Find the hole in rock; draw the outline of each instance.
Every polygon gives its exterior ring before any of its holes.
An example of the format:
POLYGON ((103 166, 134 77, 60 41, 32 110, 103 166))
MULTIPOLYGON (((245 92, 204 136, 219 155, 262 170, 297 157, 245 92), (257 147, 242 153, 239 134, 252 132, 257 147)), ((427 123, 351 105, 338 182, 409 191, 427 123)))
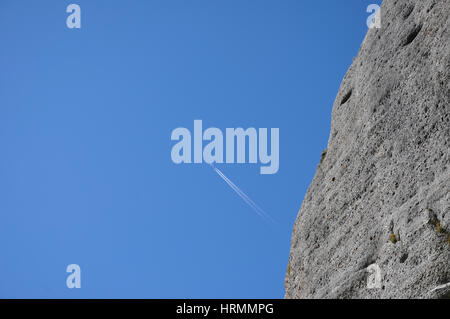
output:
POLYGON ((403 45, 404 46, 406 46, 413 42, 414 40, 420 32, 422 28, 422 25, 418 25, 420 26, 417 26, 410 32, 405 41, 403 45))
POLYGON ((400 259, 400 263, 404 263, 407 259, 408 258, 408 254, 406 253, 402 255, 400 259))
POLYGON ((352 89, 350 89, 350 90, 343 98, 340 105, 342 105, 346 103, 350 98, 352 94, 352 89))
POLYGON ((414 9, 414 6, 409 6, 406 10, 404 14, 403 13, 403 17, 405 20, 410 16, 414 9))

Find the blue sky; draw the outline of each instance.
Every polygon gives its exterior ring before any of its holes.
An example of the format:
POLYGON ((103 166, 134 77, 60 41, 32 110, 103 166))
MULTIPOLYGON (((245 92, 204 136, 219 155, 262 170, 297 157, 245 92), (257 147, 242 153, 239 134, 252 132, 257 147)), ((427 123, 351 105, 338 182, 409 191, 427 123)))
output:
POLYGON ((0 298, 281 298, 284 294, 284 277, 288 259, 292 226, 328 138, 332 105, 340 84, 367 31, 367 5, 378 1, 219 0, 165 1, 48 0, 34 1, 2 0, 0 4, 0 262, 0 298), (194 119, 202 119, 204 127, 280 128, 280 170, 274 175, 259 175, 260 164, 223 164, 217 166, 278 222, 274 225, 263 221, 205 164, 175 165, 171 160, 171 131, 179 126, 193 130, 194 119), (71 3, 80 4, 82 11, 82 28, 78 30, 66 28, 66 6, 71 3), (66 266, 79 263, 82 271, 82 289, 66 288, 66 266))

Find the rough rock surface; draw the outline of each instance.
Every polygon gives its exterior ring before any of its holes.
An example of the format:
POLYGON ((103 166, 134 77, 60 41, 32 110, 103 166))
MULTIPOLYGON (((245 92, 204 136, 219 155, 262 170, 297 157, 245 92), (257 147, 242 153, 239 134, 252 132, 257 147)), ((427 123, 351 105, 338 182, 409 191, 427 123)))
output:
POLYGON ((441 298, 450 296, 450 138, 450 0, 384 0, 381 9, 381 29, 369 29, 359 52, 343 81, 333 107, 331 132, 327 149, 323 153, 314 178, 306 194, 293 229, 292 244, 286 278, 286 298, 441 298), (367 268, 375 263, 381 271, 380 288, 369 289, 367 285, 372 276, 367 268))

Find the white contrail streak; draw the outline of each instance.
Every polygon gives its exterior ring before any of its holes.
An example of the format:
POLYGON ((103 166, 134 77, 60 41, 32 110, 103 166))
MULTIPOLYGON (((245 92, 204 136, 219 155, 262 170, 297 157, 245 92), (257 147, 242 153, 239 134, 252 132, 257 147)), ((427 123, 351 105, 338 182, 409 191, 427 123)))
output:
POLYGON ((273 223, 275 223, 275 222, 268 213, 267 213, 261 208, 252 200, 236 185, 217 168, 211 164, 210 165, 217 174, 236 192, 254 211, 256 213, 262 218, 269 221, 273 223))
POLYGON ((232 188, 249 206, 259 215, 264 218, 265 216, 261 211, 261 209, 244 193, 219 170, 215 168, 216 173, 232 188))

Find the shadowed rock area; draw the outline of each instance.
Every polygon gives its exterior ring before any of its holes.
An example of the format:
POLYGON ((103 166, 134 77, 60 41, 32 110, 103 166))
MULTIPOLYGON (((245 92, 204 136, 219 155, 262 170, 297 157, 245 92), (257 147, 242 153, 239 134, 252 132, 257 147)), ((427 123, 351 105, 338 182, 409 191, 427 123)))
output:
POLYGON ((450 36, 450 0, 384 0, 381 9, 381 28, 369 30, 356 57, 344 78, 333 106, 331 130, 327 149, 323 153, 314 178, 306 194, 293 228, 290 256, 285 282, 286 298, 445 298, 450 296, 450 36), (367 288, 375 275, 367 268, 375 263, 380 270, 379 287, 367 288))

